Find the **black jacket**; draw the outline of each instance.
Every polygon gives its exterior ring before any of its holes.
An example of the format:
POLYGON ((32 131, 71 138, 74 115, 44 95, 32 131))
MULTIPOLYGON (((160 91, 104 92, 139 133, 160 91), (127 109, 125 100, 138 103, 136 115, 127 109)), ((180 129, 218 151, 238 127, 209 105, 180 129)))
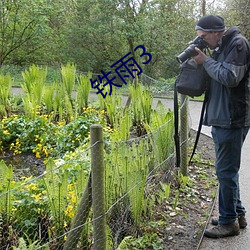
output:
POLYGON ((222 38, 221 44, 218 49, 214 51, 212 57, 207 57, 203 64, 205 69, 211 78, 208 95, 208 101, 204 121, 204 125, 213 126, 217 126, 225 128, 238 128, 248 126, 250 126, 250 74, 249 76, 250 68, 250 46, 248 40, 240 34, 240 30, 236 27, 233 27, 227 30, 222 38))

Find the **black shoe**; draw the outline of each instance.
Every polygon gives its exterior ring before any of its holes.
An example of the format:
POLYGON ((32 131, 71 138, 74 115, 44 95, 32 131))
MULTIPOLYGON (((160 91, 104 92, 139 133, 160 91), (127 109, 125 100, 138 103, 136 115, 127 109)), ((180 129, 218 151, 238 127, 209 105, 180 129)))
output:
POLYGON ((218 225, 211 228, 205 230, 204 235, 210 238, 221 238, 230 236, 234 236, 239 235, 240 231, 238 230, 240 230, 238 222, 235 222, 231 224, 222 225, 224 224, 218 224, 218 225))
MULTIPOLYGON (((246 219, 245 214, 238 216, 238 221, 240 229, 244 229, 247 225, 247 223, 246 219)), ((216 226, 217 224, 218 226, 218 219, 216 218, 212 218, 211 220, 211 224, 216 226)))

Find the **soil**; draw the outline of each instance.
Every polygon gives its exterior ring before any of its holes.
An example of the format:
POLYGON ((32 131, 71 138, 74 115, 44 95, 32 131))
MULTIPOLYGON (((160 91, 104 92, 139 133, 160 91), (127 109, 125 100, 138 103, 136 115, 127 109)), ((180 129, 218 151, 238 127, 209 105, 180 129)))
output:
MULTIPOLYGON (((212 139, 205 135, 201 134, 197 148, 194 162, 189 166, 188 175, 192 182, 184 188, 179 187, 179 200, 176 209, 173 209, 173 204, 169 203, 165 203, 165 205, 157 208, 167 215, 167 227, 160 229, 159 233, 162 237, 164 244, 164 250, 193 250, 198 249, 202 241, 204 231, 211 214, 214 207, 217 191, 218 184, 216 179, 214 163, 215 162, 214 145, 212 139)), ((191 138, 196 138, 195 137, 196 132, 191 131, 191 138)), ((192 139, 190 145, 193 148, 193 139, 192 139)), ((176 195, 172 194, 172 199, 175 199, 176 195)), ((178 185, 176 185, 177 191, 178 189, 178 185)))
POLYGON ((16 181, 20 179, 22 176, 29 177, 30 175, 37 176, 42 175, 45 170, 45 166, 43 162, 43 159, 39 159, 34 156, 34 154, 28 153, 24 153, 17 155, 13 156, 13 152, 8 152, 1 156, 0 155, 0 160, 4 160, 4 161, 6 165, 10 165, 13 167, 14 177, 16 181))

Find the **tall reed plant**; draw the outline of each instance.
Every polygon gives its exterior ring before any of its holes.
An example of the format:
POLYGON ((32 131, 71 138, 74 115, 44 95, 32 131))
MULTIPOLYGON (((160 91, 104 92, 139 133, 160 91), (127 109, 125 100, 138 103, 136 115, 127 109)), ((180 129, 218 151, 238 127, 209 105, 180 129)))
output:
POLYGON ((72 120, 74 116, 74 113, 72 103, 70 100, 70 98, 66 93, 64 87, 59 83, 55 83, 55 88, 53 100, 53 115, 55 120, 58 121, 66 120, 68 122, 72 120))
POLYGON ((46 110, 44 111, 48 114, 51 114, 53 110, 53 105, 54 101, 55 93, 56 84, 54 84, 46 86, 45 90, 44 88, 44 93, 43 100, 45 107, 46 110))
POLYGON ((44 177, 44 182, 48 196, 49 201, 49 205, 51 213, 56 224, 57 229, 62 228, 63 228, 63 224, 64 212, 66 210, 67 202, 67 193, 68 181, 67 176, 60 171, 56 170, 56 166, 53 160, 51 159, 47 162, 46 167, 46 171, 47 173, 45 179, 44 177))
POLYGON ((101 107, 106 111, 107 121, 111 128, 117 127, 118 124, 120 124, 120 119, 123 114, 122 99, 121 95, 116 94, 115 89, 112 94, 113 95, 107 95, 105 99, 100 95, 99 94, 100 107, 101 107))
POLYGON ((92 79, 92 75, 89 71, 87 75, 81 74, 78 79, 78 83, 77 90, 76 95, 77 93, 76 100, 76 105, 78 109, 78 113, 80 113, 83 108, 87 108, 88 107, 90 91, 91 86, 90 81, 91 77, 92 79))
POLYGON ((115 124, 114 129, 110 136, 111 141, 116 142, 120 141, 124 141, 129 140, 130 136, 131 136, 132 118, 129 110, 127 109, 123 112, 118 112, 116 117, 115 120, 116 121, 115 124), (119 120, 119 124, 118 122, 119 120))
POLYGON ((0 214, 3 215, 4 215, 5 221, 6 222, 8 223, 9 222, 12 215, 13 200, 14 198, 12 192, 9 191, 14 187, 14 180, 12 167, 11 165, 7 166, 6 165, 3 160, 1 161, 0 162, 0 214))
MULTIPOLYGON (((76 209, 88 180, 89 174, 89 170, 88 161, 86 156, 84 157, 81 155, 82 162, 77 162, 73 163, 69 160, 60 164, 56 164, 53 159, 49 159, 46 165, 46 174, 43 179, 46 189, 49 202, 49 206, 53 220, 55 224, 58 231, 57 233, 62 233, 62 231, 65 227, 65 223, 69 226, 75 214, 76 209)), ((77 154, 83 153, 75 151, 75 157, 81 157, 77 154)))
POLYGON ((23 103, 24 101, 24 110, 26 114, 30 117, 35 117, 38 112, 39 114, 43 96, 43 92, 46 81, 47 72, 47 68, 43 68, 33 65, 29 68, 29 69, 22 72, 23 79, 23 83, 21 83, 21 86, 24 92, 23 103))
MULTIPOLYGON (((143 212, 145 208, 144 203, 144 189, 148 172, 149 161, 150 162, 152 158, 149 145, 147 139, 142 139, 138 140, 135 140, 119 142, 115 143, 116 142, 111 143, 110 146, 112 154, 106 153, 106 171, 105 175, 106 189, 106 203, 108 208, 112 207, 112 205, 122 198, 122 202, 125 203, 125 211, 131 212, 134 221, 137 225, 141 221, 143 212)), ((124 211, 119 211, 113 210, 117 213, 124 213, 124 211)))
POLYGON ((68 97, 72 103, 72 93, 74 89, 76 80, 76 65, 75 65, 71 63, 67 63, 66 66, 61 66, 61 71, 62 85, 64 88, 68 97))
POLYGON ((12 81, 11 77, 9 73, 5 74, 7 75, 0 75, 0 115, 7 116, 7 115, 9 108, 9 103, 8 105, 9 100, 10 92, 11 94, 12 81))
POLYGON ((149 125, 149 123, 145 123, 145 127, 152 141, 151 142, 152 144, 156 162, 160 163, 167 159, 171 154, 173 151, 174 146, 173 135, 174 125, 173 112, 169 110, 167 111, 161 101, 159 101, 155 110, 154 109, 151 115, 151 121, 149 125))
POLYGON ((151 114, 152 108, 152 99, 153 101, 152 95, 149 90, 145 89, 143 89, 144 87, 140 84, 136 84, 138 85, 130 85, 129 88, 129 92, 131 97, 132 105, 132 109, 134 118, 134 122, 137 126, 144 122, 150 123, 151 114))

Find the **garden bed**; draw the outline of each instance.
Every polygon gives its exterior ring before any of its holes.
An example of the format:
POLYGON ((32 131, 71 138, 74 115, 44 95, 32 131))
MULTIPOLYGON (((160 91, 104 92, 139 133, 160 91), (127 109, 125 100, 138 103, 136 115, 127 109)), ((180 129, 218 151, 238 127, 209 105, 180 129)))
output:
MULTIPOLYGON (((215 170, 213 165, 214 159, 214 151, 212 139, 204 135, 201 135, 197 150, 197 154, 194 158, 194 163, 189 166, 188 179, 177 180, 176 168, 173 172, 171 183, 171 192, 168 199, 164 199, 164 201, 155 204, 154 210, 154 214, 149 223, 142 225, 137 232, 138 238, 131 239, 131 236, 125 236, 125 240, 129 238, 130 243, 126 244, 133 249, 138 249, 139 244, 144 249, 167 249, 171 250, 188 249, 198 249, 200 243, 203 236, 203 232, 213 206, 217 188, 217 183, 215 175, 215 170)), ((37 159, 34 154, 26 154, 28 153, 15 156, 10 156, 6 155, 4 159, 7 164, 12 164, 16 179, 22 176, 28 176, 30 175, 37 176, 43 173, 45 169, 42 159, 37 159)), ((194 131, 191 131, 191 138, 195 137, 194 131)), ((131 230, 127 228, 128 233, 131 230)), ((149 190, 149 196, 151 191, 149 190)), ((124 249, 122 247, 118 249, 124 249)))

